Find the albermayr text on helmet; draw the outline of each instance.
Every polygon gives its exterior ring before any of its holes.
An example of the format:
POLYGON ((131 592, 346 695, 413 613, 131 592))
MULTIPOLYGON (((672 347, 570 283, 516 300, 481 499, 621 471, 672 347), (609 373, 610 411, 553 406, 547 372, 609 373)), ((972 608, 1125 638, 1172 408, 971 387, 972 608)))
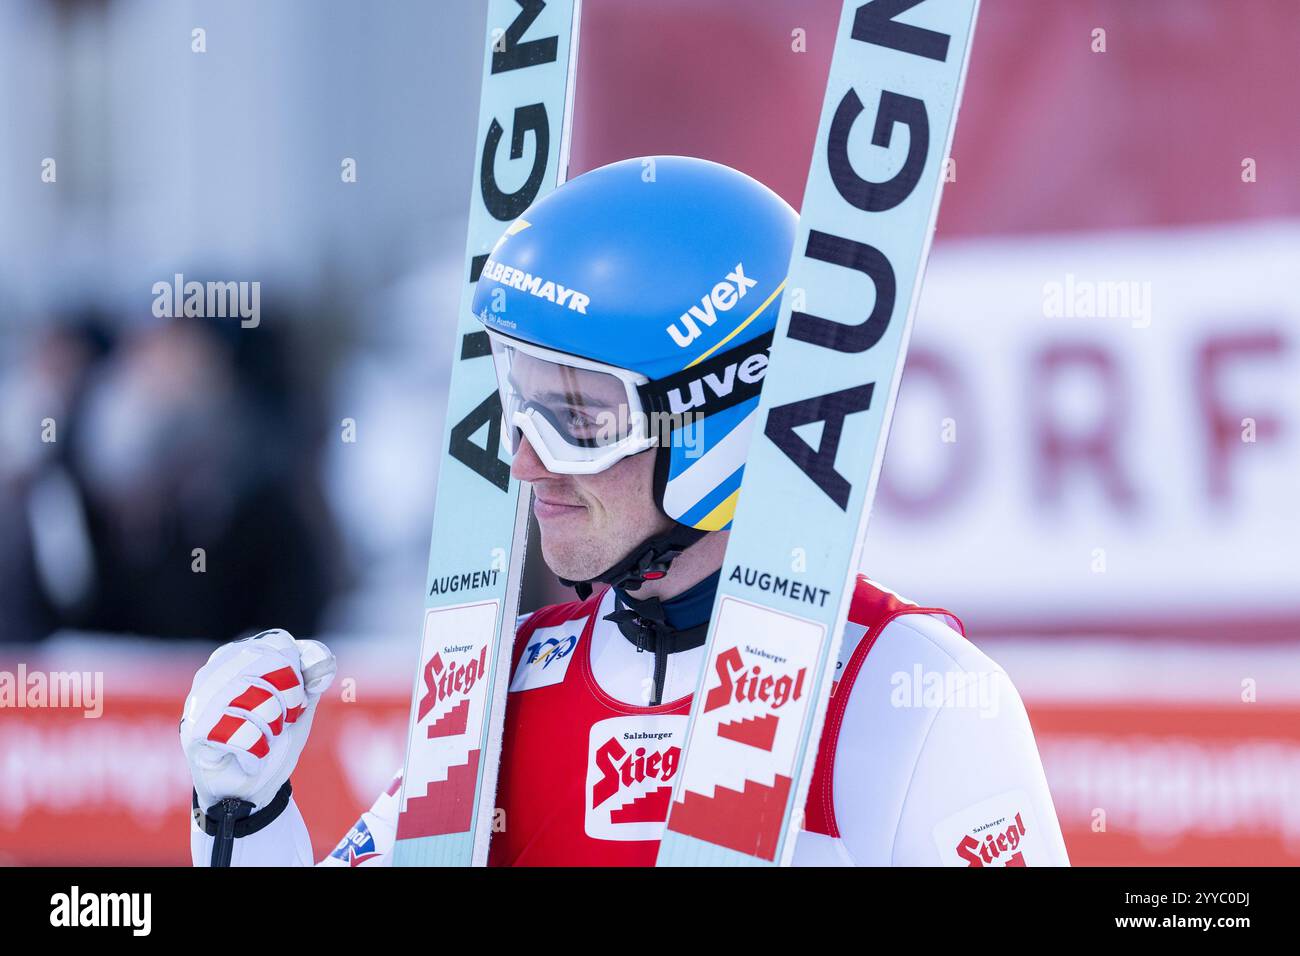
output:
POLYGON ((586 308, 591 298, 586 294, 524 271, 503 265, 490 258, 482 271, 481 276, 547 300, 586 315, 586 308))

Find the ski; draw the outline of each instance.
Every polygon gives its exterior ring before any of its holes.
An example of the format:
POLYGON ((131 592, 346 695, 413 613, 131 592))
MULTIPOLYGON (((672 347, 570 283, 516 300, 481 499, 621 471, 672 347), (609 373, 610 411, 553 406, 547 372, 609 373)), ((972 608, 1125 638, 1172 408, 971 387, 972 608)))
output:
POLYGON ((789 865, 802 818, 839 649, 934 225, 978 8, 978 0, 848 0, 843 4, 795 245, 752 440, 710 626, 705 667, 694 697, 681 770, 677 776, 657 865, 789 865))
POLYGON ((568 164, 581 0, 489 0, 477 138, 478 148, 466 246, 466 280, 461 290, 443 445, 439 466, 419 655, 412 696, 393 865, 485 865, 494 815, 498 764, 531 498, 511 476, 500 446, 501 409, 487 334, 469 312, 478 275, 504 228, 536 200, 564 181, 568 164))

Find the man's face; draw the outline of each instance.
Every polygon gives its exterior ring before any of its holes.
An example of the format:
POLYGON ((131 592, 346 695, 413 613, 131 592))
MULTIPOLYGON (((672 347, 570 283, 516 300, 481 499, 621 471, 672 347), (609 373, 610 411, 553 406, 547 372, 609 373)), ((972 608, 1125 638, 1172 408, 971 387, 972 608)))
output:
POLYGON ((570 580, 587 580, 599 574, 628 555, 632 548, 651 536, 667 531, 673 524, 653 503, 654 448, 628 457, 595 475, 560 475, 547 471, 526 438, 522 438, 510 471, 517 479, 532 483, 534 494, 534 513, 540 529, 543 558, 553 573, 570 580))
MULTIPOLYGON (((649 537, 666 531, 674 524, 654 505, 653 474, 656 449, 628 456, 600 473, 589 475, 562 475, 548 471, 523 435, 511 469, 513 476, 534 486, 534 514, 540 527, 543 556, 552 573, 571 580, 588 580, 627 556, 632 548, 649 537)), ((601 383, 584 382, 581 390, 588 400, 585 408, 566 408, 555 396, 562 392, 574 393, 573 382, 557 380, 543 367, 521 362, 511 371, 525 399, 546 396, 547 402, 573 430, 592 427, 594 413, 608 411, 622 399, 622 387, 606 390, 601 383)))

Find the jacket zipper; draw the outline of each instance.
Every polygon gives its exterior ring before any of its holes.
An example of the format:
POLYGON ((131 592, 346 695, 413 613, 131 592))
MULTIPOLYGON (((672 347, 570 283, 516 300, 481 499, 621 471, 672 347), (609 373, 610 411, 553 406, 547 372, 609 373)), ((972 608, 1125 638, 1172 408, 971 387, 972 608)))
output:
POLYGON ((666 669, 668 657, 668 653, 662 641, 656 640, 655 644, 654 687, 654 695, 651 706, 657 706, 661 704, 666 676, 666 669))

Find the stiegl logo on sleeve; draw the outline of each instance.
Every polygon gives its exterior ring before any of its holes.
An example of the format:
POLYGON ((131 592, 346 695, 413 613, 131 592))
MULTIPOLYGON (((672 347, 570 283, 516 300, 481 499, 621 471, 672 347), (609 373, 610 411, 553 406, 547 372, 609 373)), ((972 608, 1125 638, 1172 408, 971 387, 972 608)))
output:
POLYGON ((1023 791, 1013 790, 996 796, 965 809, 945 819, 934 828, 934 837, 944 865, 976 868, 1012 866, 1019 867, 1049 864, 1049 860, 1042 855, 1044 845, 1038 835, 1029 798, 1023 791))
POLYGON ((73 885, 68 893, 56 893, 51 898, 50 925, 56 927, 129 927, 134 936, 148 936, 151 931, 151 894, 147 892, 139 893, 82 893, 77 885, 73 885))

